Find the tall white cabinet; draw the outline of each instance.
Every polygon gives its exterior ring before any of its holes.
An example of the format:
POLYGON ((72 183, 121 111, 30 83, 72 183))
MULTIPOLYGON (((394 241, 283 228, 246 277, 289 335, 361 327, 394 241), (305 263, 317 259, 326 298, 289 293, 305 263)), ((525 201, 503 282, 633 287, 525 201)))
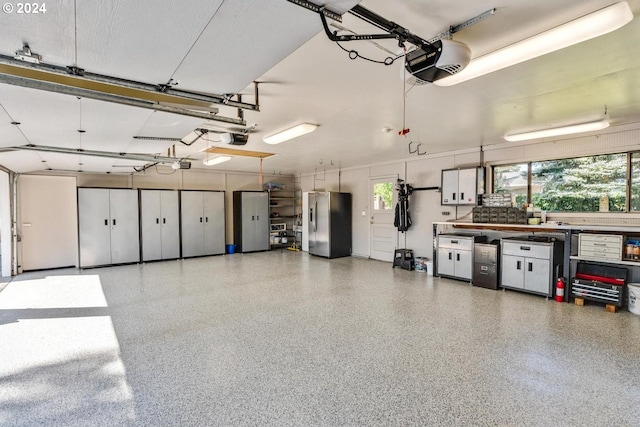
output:
POLYGON ((78 223, 79 231, 80 267, 91 267, 105 265, 139 262, 139 235, 138 194, 137 190, 122 189, 78 188, 78 223))
POLYGON ((180 257, 180 231, 179 202, 178 191, 168 190, 141 190, 140 193, 142 260, 147 261, 170 259, 176 259, 180 257))
POLYGON ((269 194, 266 192, 250 191, 234 191, 233 196, 233 210, 234 242, 237 246, 239 252, 244 252, 265 251, 270 249, 269 233, 269 194))
POLYGON ((180 197, 182 234, 182 257, 190 257, 208 255, 224 254, 226 241, 225 234, 225 213, 224 192, 206 191, 191 191, 183 190, 180 197))

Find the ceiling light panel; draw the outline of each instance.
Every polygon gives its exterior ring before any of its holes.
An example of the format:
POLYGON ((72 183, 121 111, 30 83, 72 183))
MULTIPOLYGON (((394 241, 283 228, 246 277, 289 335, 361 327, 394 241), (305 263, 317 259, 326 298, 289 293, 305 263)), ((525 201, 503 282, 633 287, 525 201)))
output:
POLYGON ((433 83, 439 86, 451 86, 513 65, 577 44, 613 31, 633 20, 633 14, 626 2, 622 1, 526 39, 490 53, 473 59, 469 65, 459 73, 439 80, 433 83))
POLYGON ((203 164, 208 166, 212 166, 220 164, 229 161, 233 157, 224 155, 208 158, 203 160, 203 164))
POLYGON ((526 132, 509 134, 504 136, 504 139, 508 141, 513 142, 550 137, 601 130, 606 128, 610 125, 607 119, 601 120, 555 127, 526 132))
POLYGON ((268 144, 278 144, 283 142, 309 133, 314 131, 319 126, 315 124, 306 123, 302 123, 293 127, 269 136, 263 138, 263 141, 268 144))

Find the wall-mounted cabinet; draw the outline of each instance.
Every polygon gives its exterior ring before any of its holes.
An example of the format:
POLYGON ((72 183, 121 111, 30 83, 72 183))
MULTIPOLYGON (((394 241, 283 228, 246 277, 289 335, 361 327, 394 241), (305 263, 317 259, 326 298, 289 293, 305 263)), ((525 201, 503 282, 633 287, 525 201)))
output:
POLYGON ((441 205, 477 205, 478 201, 478 195, 484 193, 484 168, 479 167, 474 168, 458 169, 443 170, 441 182, 441 205))
POLYGON ((180 258, 180 253, 179 192, 170 190, 141 190, 140 194, 142 259, 144 261, 148 261, 180 258))
POLYGON ((133 263, 140 261, 139 250, 139 218, 138 191, 125 189, 83 188, 78 188, 78 215, 80 262, 80 267, 91 267, 114 264, 133 263))
POLYGON ((225 254, 225 213, 224 192, 206 191, 189 191, 183 190, 180 197, 181 201, 182 249, 182 257, 190 257, 208 255, 225 254))

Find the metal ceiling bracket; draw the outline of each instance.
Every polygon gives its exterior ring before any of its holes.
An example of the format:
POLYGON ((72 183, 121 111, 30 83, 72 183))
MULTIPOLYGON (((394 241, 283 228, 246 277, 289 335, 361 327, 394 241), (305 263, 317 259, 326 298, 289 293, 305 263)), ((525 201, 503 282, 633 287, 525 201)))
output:
POLYGON ((470 26, 480 22, 488 17, 492 16, 496 13, 496 8, 487 11, 458 25, 452 26, 446 31, 430 39, 428 43, 434 43, 442 39, 446 39, 451 38, 451 35, 464 29, 470 26))
POLYGON ((297 5, 317 13, 320 13, 330 19, 340 22, 342 22, 342 16, 335 12, 331 11, 327 9, 322 6, 319 6, 311 2, 304 0, 287 0, 290 2, 297 5))

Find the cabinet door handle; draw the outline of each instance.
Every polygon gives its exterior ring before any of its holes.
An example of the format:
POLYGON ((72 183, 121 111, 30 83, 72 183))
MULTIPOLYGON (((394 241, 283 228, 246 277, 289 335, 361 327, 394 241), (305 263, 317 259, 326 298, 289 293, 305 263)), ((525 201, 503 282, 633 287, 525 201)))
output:
POLYGON ((456 199, 456 195, 457 194, 453 193, 452 198, 453 201, 457 200, 456 199))
POLYGON ((163 218, 163 224, 166 224, 166 218, 163 218))
POLYGON ((528 265, 528 271, 531 272, 532 272, 533 268, 533 266, 531 262, 529 262, 528 265))
POLYGON ((105 226, 108 226, 108 219, 103 220, 105 221, 105 226))
POLYGON ((156 218, 156 223, 159 224, 159 218, 156 218))
POLYGON ((452 260, 452 254, 450 251, 448 254, 448 259, 451 260, 452 260))
POLYGON ((460 242, 457 240, 451 240, 451 244, 457 244, 460 242))
POLYGON ((203 222, 203 218, 201 216, 200 218, 200 222, 202 223, 203 222))
POLYGON ((521 261, 517 261, 517 264, 516 269, 519 270, 521 269, 521 261))
POLYGON ((208 222, 208 217, 205 217, 205 222, 209 223, 208 222))
POLYGON ((456 261, 460 261, 460 255, 458 252, 456 255, 456 261))
POLYGON ((256 221, 259 221, 259 215, 256 216, 256 221))
POLYGON ((462 193, 464 192, 460 193, 460 200, 464 200, 464 193, 462 193))
POLYGON ((521 251, 522 250, 526 250, 529 251, 531 248, 528 246, 520 246, 521 251))
POLYGON ((255 219, 255 215, 251 215, 253 216, 251 217, 253 222, 255 219))
POLYGON ((116 219, 113 219, 112 222, 115 227, 116 224, 116 219))

